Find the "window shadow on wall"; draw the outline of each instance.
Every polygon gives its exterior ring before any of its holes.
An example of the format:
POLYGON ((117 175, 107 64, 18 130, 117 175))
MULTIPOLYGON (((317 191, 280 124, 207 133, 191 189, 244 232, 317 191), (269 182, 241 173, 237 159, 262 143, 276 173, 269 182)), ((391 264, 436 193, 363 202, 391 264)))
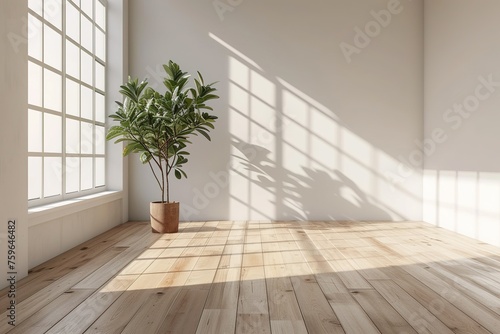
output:
POLYGON ((217 38, 212 37, 235 53, 228 58, 229 139, 231 143, 231 154, 229 174, 229 215, 234 219, 303 220, 405 220, 405 213, 401 211, 401 203, 395 204, 391 199, 396 198, 408 203, 420 203, 420 199, 388 176, 398 163, 396 159, 352 131, 334 112, 281 78, 269 74, 257 64, 217 38))

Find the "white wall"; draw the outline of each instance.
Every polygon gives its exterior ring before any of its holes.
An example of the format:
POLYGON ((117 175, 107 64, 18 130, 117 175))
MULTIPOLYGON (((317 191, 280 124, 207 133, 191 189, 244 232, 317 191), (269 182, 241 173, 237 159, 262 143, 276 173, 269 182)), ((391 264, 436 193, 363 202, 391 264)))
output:
POLYGON ((123 201, 118 194, 113 197, 120 199, 111 199, 107 202, 103 204, 90 204, 87 209, 79 210, 76 212, 54 216, 53 212, 45 214, 48 217, 41 217, 42 215, 36 218, 30 217, 28 257, 30 269, 98 235, 124 222, 122 215, 123 201))
POLYGON ((0 126, 0 288, 7 285, 7 258, 8 254, 7 231, 8 220, 16 220, 15 237, 15 270, 8 270, 17 272, 17 277, 20 278, 26 275, 28 270, 27 255, 28 222, 27 215, 27 86, 27 49, 24 36, 23 22, 22 18, 26 16, 27 6, 27 0, 12 1, 0 0, 0 68, 0 113, 1 117, 0 126))
MULTIPOLYGON (((416 148, 415 142, 422 139, 423 80, 423 1, 372 0, 298 1, 198 1, 130 0, 130 69, 133 76, 142 78, 148 76, 157 87, 161 64, 173 59, 189 72, 200 70, 208 81, 217 81, 221 98, 216 105, 218 120, 212 143, 196 139, 187 171, 189 179, 174 184, 172 191, 174 200, 181 202, 182 220, 207 219, 339 219, 362 220, 421 219, 422 207, 421 158, 411 172, 399 162, 408 158, 416 148), (381 15, 382 27, 371 12, 392 11, 391 18, 381 15), (370 29, 371 38, 357 36, 356 27, 370 29), (341 47, 352 52, 346 58, 341 47)), ((159 193, 148 168, 132 157, 130 161, 130 219, 148 219, 148 201, 159 199, 159 193)))
POLYGON ((425 2, 425 137, 428 138, 435 129, 442 129, 446 140, 431 151, 425 163, 424 190, 424 219, 437 225, 496 245, 500 245, 500 156, 498 152, 500 115, 499 111, 500 105, 500 2, 491 0, 470 1, 466 0, 434 0, 425 2))
MULTIPOLYGON (((114 111, 116 105, 115 101, 121 101, 121 96, 116 88, 125 82, 128 76, 128 0, 108 0, 107 51, 107 79, 106 83, 107 99, 107 115, 111 115, 114 111)), ((116 144, 112 141, 108 141, 106 144, 107 163, 106 168, 106 180, 108 190, 120 191, 122 195, 122 209, 121 216, 123 222, 128 221, 128 215, 129 211, 128 202, 128 157, 123 158, 123 144, 116 144)), ((108 117, 106 125, 107 129, 111 126, 112 121, 108 117)))

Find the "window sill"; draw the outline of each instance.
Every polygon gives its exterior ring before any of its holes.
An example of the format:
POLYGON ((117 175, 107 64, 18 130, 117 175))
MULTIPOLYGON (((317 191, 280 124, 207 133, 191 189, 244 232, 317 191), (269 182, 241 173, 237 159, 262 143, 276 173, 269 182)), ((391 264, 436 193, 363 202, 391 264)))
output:
POLYGON ((101 205, 121 199, 123 195, 121 191, 105 191, 99 193, 54 203, 31 208, 28 211, 28 226, 31 227, 53 220, 85 210, 101 205))

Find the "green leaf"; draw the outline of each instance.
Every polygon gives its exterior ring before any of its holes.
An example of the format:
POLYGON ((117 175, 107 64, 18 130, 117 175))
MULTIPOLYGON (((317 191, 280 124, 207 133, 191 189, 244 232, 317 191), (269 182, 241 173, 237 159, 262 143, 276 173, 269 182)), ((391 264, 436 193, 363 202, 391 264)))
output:
POLYGON ((122 156, 126 156, 128 155, 134 151, 134 147, 131 142, 131 144, 126 145, 123 150, 122 154, 124 155, 122 156))
POLYGON ((131 139, 127 138, 120 138, 115 141, 114 142, 115 144, 123 142, 131 141, 131 139))
POLYGON ((169 77, 173 77, 174 76, 172 70, 170 66, 170 62, 169 65, 163 65, 163 67, 165 71, 169 77))
POLYGON ((211 141, 211 139, 207 132, 203 131, 205 130, 198 129, 197 131, 203 135, 207 140, 211 141))
POLYGON ((140 160, 143 164, 147 163, 152 159, 152 155, 148 152, 143 152, 140 156, 140 160))
POLYGON ((193 93, 193 96, 196 96, 197 92, 201 91, 202 89, 202 83, 196 79, 194 79, 195 85, 196 85, 196 89, 193 93))
POLYGON ((202 85, 204 85, 204 80, 200 72, 198 71, 197 70, 198 77, 201 84, 202 85))
POLYGON ((117 137, 125 134, 125 133, 124 129, 120 126, 114 126, 110 128, 106 136, 106 139, 109 140, 113 139, 117 137))
POLYGON ((181 169, 179 169, 181 173, 182 173, 185 178, 187 178, 187 174, 181 169))
POLYGON ((123 156, 126 156, 130 154, 131 153, 135 153, 143 151, 143 147, 141 143, 134 141, 126 145, 123 151, 123 156))
POLYGON ((203 101, 206 101, 215 99, 219 99, 219 96, 214 94, 207 94, 209 95, 204 95, 203 97, 203 101))
POLYGON ((181 179, 182 177, 181 173, 177 168, 175 171, 175 176, 177 179, 181 179))
POLYGON ((215 127, 212 123, 208 122, 207 121, 204 125, 212 129, 215 129, 215 127))

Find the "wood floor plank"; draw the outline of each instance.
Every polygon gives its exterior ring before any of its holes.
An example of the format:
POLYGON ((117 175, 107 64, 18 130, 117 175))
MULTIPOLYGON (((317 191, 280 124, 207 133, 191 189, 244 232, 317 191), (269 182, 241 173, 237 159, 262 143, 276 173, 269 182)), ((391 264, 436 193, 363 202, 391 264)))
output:
MULTIPOLYGON (((20 323, 28 318, 56 299, 62 294, 71 289, 71 287, 83 279, 87 275, 92 273, 110 260, 119 255, 125 249, 119 248, 115 248, 97 256, 92 260, 56 281, 30 296, 17 305, 17 322, 20 323)), ((0 321, 0 333, 6 333, 12 328, 8 325, 6 312, 4 312, 0 321)))
POLYGON ((197 333, 232 333, 235 331, 240 278, 241 272, 240 268, 231 268, 229 269, 219 269, 216 274, 207 299, 197 331, 197 333))
POLYGON ((98 318, 84 333, 87 334, 120 334, 129 322, 148 299, 152 298, 155 292, 146 293, 142 290, 137 290, 133 291, 126 291, 105 311, 98 318))
POLYGON ((220 245, 224 246, 226 243, 226 238, 224 237, 217 236, 213 236, 208 240, 207 245, 220 245))
MULTIPOLYGON (((297 275, 291 274, 291 280, 301 311, 307 329, 309 333, 327 334, 340 333, 345 333, 338 319, 330 305, 326 297, 315 278, 309 270, 304 270, 301 274, 297 275)), ((288 267, 300 267, 296 264, 288 265, 288 267)), ((306 263, 303 266, 309 268, 306 263)))
POLYGON ((190 274, 185 284, 183 285, 190 286, 195 286, 198 288, 196 289, 210 290, 212 284, 216 273, 216 270, 202 270, 198 271, 194 271, 190 272, 190 274))
POLYGON ((443 268, 452 273, 460 277, 477 286, 500 299, 500 281, 492 275, 488 273, 483 273, 479 270, 471 269, 465 262, 461 263, 457 261, 448 261, 441 264, 443 268))
POLYGON ((168 272, 173 272, 190 271, 193 269, 197 262, 201 253, 202 249, 200 246, 195 248, 186 248, 186 249, 170 268, 168 272))
POLYGON ((153 294, 146 302, 142 304, 139 310, 135 313, 133 317, 123 330, 122 334, 151 333, 160 333, 159 330, 163 323, 167 312, 171 307, 182 288, 177 287, 175 288, 166 288, 153 294))
POLYGON ((243 244, 229 245, 226 244, 219 264, 219 268, 240 268, 242 264, 243 258, 243 248, 244 250, 243 244))
POLYGON ((433 334, 437 333, 444 334, 450 334, 454 333, 428 310, 414 299, 394 282, 390 280, 374 280, 370 282, 375 288, 405 319, 416 331, 420 333, 433 334))
POLYGON ((119 276, 114 278, 104 287, 96 292, 86 299, 58 322, 56 325, 46 332, 46 334, 65 333, 82 333, 88 329, 95 320, 117 300, 120 296, 138 277, 137 275, 131 275, 127 276, 119 276))
POLYGON ((432 261, 431 259, 421 255, 416 255, 412 257, 426 262, 425 264, 433 274, 457 289, 466 295, 482 304, 500 316, 500 298, 491 293, 486 289, 481 286, 474 283, 461 277, 460 273, 458 274, 455 273, 446 268, 446 262, 440 263, 432 261))
POLYGON ((332 267, 338 274, 340 278, 344 283, 348 289, 372 289, 372 287, 364 277, 357 271, 353 267, 348 260, 334 260, 329 262, 332 267))
POLYGON ((151 264, 153 260, 139 259, 140 255, 145 249, 159 238, 158 234, 149 234, 128 245, 129 247, 111 260, 104 264, 98 269, 72 287, 75 289, 97 289, 112 277, 119 273, 122 275, 128 275, 141 274, 151 264))
POLYGON ((286 273, 286 268, 283 264, 276 266, 265 266, 266 283, 268 294, 268 299, 271 327, 272 333, 307 333, 307 331, 290 279, 286 273))
POLYGON ((230 333, 234 333, 236 324, 236 312, 232 310, 224 309, 209 309, 205 308, 202 313, 202 314, 196 333, 199 334, 207 334, 230 333))
POLYGON ((235 333, 242 334, 270 334, 271 332, 270 323, 268 314, 238 314, 237 319, 237 324, 236 328, 235 333))
POLYGON ((487 330, 456 307, 433 291, 429 289, 422 283, 406 272, 402 268, 393 267, 385 269, 395 283, 396 283, 441 321, 456 333, 467 334, 489 334, 487 330))
POLYGON ((406 320, 375 290, 360 290, 352 294, 353 297, 382 334, 398 334, 402 333, 413 334, 417 333, 414 328, 410 326, 406 320))
MULTIPOLYGON (((341 325, 345 333, 379 333, 376 326, 355 300, 340 278, 337 273, 331 272, 324 268, 319 270, 317 267, 312 270, 316 273, 315 277, 326 299, 338 318, 339 319, 335 322, 341 325)), ((323 265, 328 265, 328 263, 323 263, 323 265)))
POLYGON ((58 268, 62 267, 66 264, 74 265, 78 258, 91 258, 96 254, 115 245, 116 243, 141 231, 145 225, 145 223, 128 222, 117 226, 87 241, 83 244, 78 245, 67 251, 33 268, 29 270, 30 275, 17 283, 27 283, 34 279, 38 279, 42 276, 47 274, 56 267, 58 268))
MULTIPOLYGON (((17 291, 16 300, 19 303, 46 287, 52 283, 89 262, 96 256, 112 247, 116 247, 116 243, 124 239, 130 238, 133 235, 143 235, 145 223, 126 223, 118 226, 62 254, 30 270, 30 272, 28 276, 17 282, 17 291)), ((7 299, 7 290, 5 289, 0 291, 0 305, 6 305, 7 299)))
POLYGON ((252 333, 271 334, 269 314, 269 309, 267 299, 267 291, 266 287, 264 267, 249 267, 241 269, 240 290, 238 300, 238 306, 236 326, 236 333, 252 333))
POLYGON ((209 292, 209 289, 182 288, 174 303, 169 309, 164 320, 158 329, 157 333, 168 334, 184 333, 189 334, 196 333, 199 323, 205 302, 209 292))
MULTIPOLYGON (((127 289, 128 290, 150 290, 155 289, 160 286, 164 279, 166 275, 165 273, 151 273, 153 274, 134 275, 130 275, 134 277, 137 276, 137 277, 127 289)), ((130 276, 129 274, 124 276, 130 276)))
MULTIPOLYGON (((383 222, 313 221, 309 222, 271 221, 196 221, 179 224, 179 234, 152 234, 148 223, 123 224, 39 266, 25 279, 19 282, 21 299, 17 303, 17 328, 8 327, 4 311, 0 320, 0 332, 23 333, 106 334, 123 333, 316 333, 408 333, 466 333, 479 334, 496 333, 500 327, 500 249, 420 222, 383 222)), ((8 302, 5 289, 0 293, 0 303, 8 302)))
POLYGON ((174 258, 163 258, 159 257, 150 264, 143 272, 148 274, 155 273, 167 273, 168 271, 175 262, 177 260, 174 258))
MULTIPOLYGON (((171 327, 172 319, 168 317, 174 312, 185 312, 174 308, 174 311, 170 311, 171 307, 176 304, 179 309, 178 297, 182 292, 184 287, 192 273, 188 272, 177 272, 173 273, 166 273, 160 278, 161 274, 154 274, 150 281, 141 286, 137 286, 131 285, 128 289, 127 293, 141 293, 149 297, 144 301, 138 300, 139 308, 133 307, 135 311, 124 311, 118 312, 121 308, 114 311, 110 307, 110 314, 99 322, 106 329, 105 319, 111 317, 120 316, 118 321, 120 330, 120 333, 127 333, 142 332, 141 326, 144 326, 153 333, 167 333, 165 326, 171 327)), ((135 281, 140 281, 141 277, 135 281)), ((122 302, 126 301, 125 298, 122 302)))
POLYGON ((500 317, 495 313, 476 301, 463 294, 460 290, 444 281, 439 277, 435 275, 427 269, 425 269, 425 265, 419 265, 415 264, 402 266, 401 268, 416 278, 434 292, 438 294, 470 317, 475 320, 491 332, 493 333, 500 328, 500 317))
POLYGON ((430 269, 434 274, 442 279, 449 284, 454 286, 465 294, 481 303, 493 311, 500 316, 500 299, 486 290, 479 286, 475 284, 471 283, 452 273, 451 273, 444 268, 435 264, 431 264, 431 268, 430 269))
POLYGON ((241 268, 230 268, 228 269, 221 269, 217 270, 205 307, 205 309, 227 309, 236 311, 239 291, 239 284, 241 272, 241 268))
POLYGON ((76 307, 91 295, 95 290, 70 290, 62 294, 52 302, 19 324, 8 333, 13 334, 35 334, 44 333, 47 331, 57 323, 76 307))
POLYGON ((252 253, 248 254, 243 254, 242 262, 242 266, 245 267, 250 267, 263 266, 264 264, 263 254, 261 253, 252 253))
POLYGON ((348 259, 349 262, 360 274, 362 276, 368 281, 370 280, 383 279, 390 279, 390 277, 384 272, 383 268, 385 267, 386 263, 383 258, 377 257, 372 257, 366 258, 360 258, 348 259))
POLYGON ((484 289, 500 298, 500 272, 496 272, 492 271, 490 266, 483 265, 479 262, 469 258, 464 257, 454 250, 449 250, 439 245, 432 248, 440 253, 440 264, 449 271, 472 283, 480 286, 484 289))
POLYGON ((192 273, 190 272, 172 272, 165 274, 161 280, 157 285, 158 288, 181 287, 184 286, 188 280, 192 273))

